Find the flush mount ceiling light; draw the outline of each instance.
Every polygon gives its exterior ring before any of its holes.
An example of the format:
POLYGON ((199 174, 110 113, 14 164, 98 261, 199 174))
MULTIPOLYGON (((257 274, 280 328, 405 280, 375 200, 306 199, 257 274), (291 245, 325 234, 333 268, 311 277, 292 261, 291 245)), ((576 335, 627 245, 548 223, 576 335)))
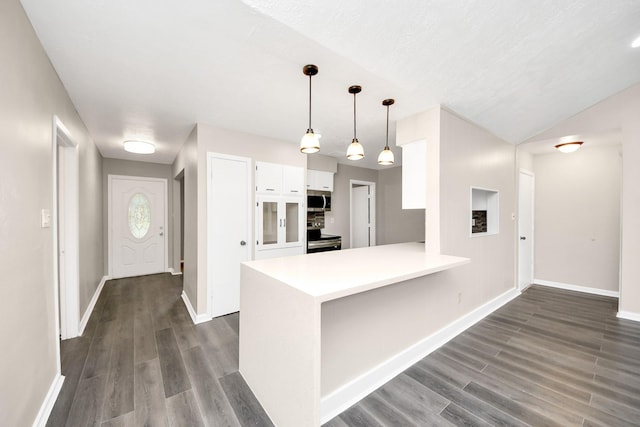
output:
POLYGON ((315 134, 311 126, 311 80, 312 76, 318 74, 318 67, 312 64, 308 64, 303 67, 303 73, 309 77, 309 123, 308 128, 304 136, 302 137, 300 145, 300 150, 302 153, 309 154, 318 152, 320 149, 319 139, 320 135, 315 134))
POLYGON ((582 141, 575 141, 573 142, 569 142, 556 145, 555 146, 556 149, 563 153, 571 153, 576 151, 580 148, 583 143, 582 141))
POLYGON ((361 160, 364 156, 364 151, 362 145, 358 141, 356 135, 356 94, 361 93, 361 86, 354 85, 349 87, 348 90, 349 93, 353 94, 354 98, 354 136, 352 141, 348 148, 347 153, 347 159, 352 160, 361 160))
POLYGON ((386 107, 387 111, 386 122, 386 143, 384 148, 379 155, 378 160, 378 164, 383 165, 390 165, 394 164, 394 154, 390 149, 388 144, 389 130, 389 107, 395 103, 394 99, 386 99, 382 101, 382 105, 386 107))
POLYGON ((124 142, 124 147, 125 151, 137 154, 151 154, 155 152, 155 144, 146 141, 136 140, 128 140, 124 142))
POLYGON ((634 48, 640 47, 640 36, 639 36, 632 42, 631 47, 634 48))

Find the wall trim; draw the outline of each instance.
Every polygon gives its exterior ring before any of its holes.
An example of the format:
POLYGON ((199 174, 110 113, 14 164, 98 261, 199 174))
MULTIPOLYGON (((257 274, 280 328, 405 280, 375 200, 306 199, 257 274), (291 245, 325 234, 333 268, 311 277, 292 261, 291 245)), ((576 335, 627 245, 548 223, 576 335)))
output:
POLYGON ((181 275, 184 273, 180 272, 177 272, 173 269, 175 268, 169 268, 168 267, 167 272, 175 276, 177 275, 181 275))
POLYGON ((443 345, 494 311, 521 294, 519 290, 513 288, 461 317, 433 334, 425 338, 402 352, 387 360, 343 386, 337 390, 321 399, 321 423, 325 423, 365 397, 423 358, 443 345))
POLYGON ((194 324, 198 324, 206 322, 213 319, 207 314, 197 314, 191 303, 187 294, 183 291, 181 296, 184 303, 194 324))
POLYGON ((619 298, 620 293, 616 291, 605 290, 601 289, 570 284, 537 279, 534 279, 534 284, 539 285, 561 289, 580 292, 610 297, 619 298))
POLYGON ((107 280, 112 280, 110 276, 105 275, 101 279, 97 288, 85 311, 80 323, 79 327, 78 336, 82 336, 87 325, 89 319, 93 311, 104 286, 107 280))
POLYGON ((629 312, 627 311, 618 311, 617 316, 618 318, 640 322, 640 313, 629 312))
POLYGON ((65 379, 65 377, 58 372, 54 378, 33 423, 33 427, 45 427, 63 384, 65 379))

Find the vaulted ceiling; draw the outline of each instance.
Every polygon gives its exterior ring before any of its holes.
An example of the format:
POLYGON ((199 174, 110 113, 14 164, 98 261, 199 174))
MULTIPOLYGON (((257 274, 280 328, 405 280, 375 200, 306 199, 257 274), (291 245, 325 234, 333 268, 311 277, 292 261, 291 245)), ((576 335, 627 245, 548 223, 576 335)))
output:
POLYGON ((636 0, 406 0, 402 1, 376 0, 191 0, 185 3, 172 0, 22 0, 23 6, 53 64, 104 157, 171 163, 196 122, 200 122, 290 142, 294 151, 307 127, 308 80, 301 68, 310 62, 319 66, 319 74, 313 78, 313 128, 323 136, 321 153, 338 157, 342 163, 353 134, 353 97, 346 90, 352 84, 362 85, 357 111, 358 137, 368 155, 358 166, 375 167, 377 155, 384 145, 386 111, 380 101, 394 97, 397 103, 391 107, 392 141, 395 121, 440 104, 509 142, 517 144, 640 80, 640 51, 629 44, 640 35, 640 2, 636 0), (134 138, 152 140, 158 145, 156 154, 140 158, 122 151, 122 141, 134 138))

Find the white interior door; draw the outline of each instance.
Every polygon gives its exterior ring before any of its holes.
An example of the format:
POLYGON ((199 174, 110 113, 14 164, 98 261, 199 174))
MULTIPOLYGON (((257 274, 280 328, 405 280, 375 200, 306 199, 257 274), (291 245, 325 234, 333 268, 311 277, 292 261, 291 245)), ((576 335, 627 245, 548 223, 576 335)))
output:
POLYGON ((371 208, 370 187, 367 185, 352 186, 351 193, 351 248, 355 248, 371 246, 375 244, 371 242, 371 208))
POLYGON ((251 225, 251 159, 248 158, 208 153, 208 266, 209 312, 215 317, 239 311, 240 305, 240 264, 250 259, 251 225))
POLYGON ((167 182, 163 179, 109 175, 109 225, 110 273, 113 278, 128 277, 158 273, 166 271, 167 257, 166 223, 167 189, 167 182))
POLYGON ((533 283, 533 265, 534 261, 533 244, 533 240, 534 234, 533 230, 534 194, 534 176, 529 172, 521 170, 519 176, 519 218, 518 222, 519 236, 519 289, 521 290, 533 283))

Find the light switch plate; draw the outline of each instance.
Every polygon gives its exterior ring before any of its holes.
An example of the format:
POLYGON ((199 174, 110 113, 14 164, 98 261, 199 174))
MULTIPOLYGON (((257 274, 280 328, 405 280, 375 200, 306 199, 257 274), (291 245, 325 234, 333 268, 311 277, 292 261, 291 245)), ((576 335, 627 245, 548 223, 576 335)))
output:
POLYGON ((51 211, 48 209, 42 209, 41 212, 41 228, 50 228, 51 226, 51 211))

